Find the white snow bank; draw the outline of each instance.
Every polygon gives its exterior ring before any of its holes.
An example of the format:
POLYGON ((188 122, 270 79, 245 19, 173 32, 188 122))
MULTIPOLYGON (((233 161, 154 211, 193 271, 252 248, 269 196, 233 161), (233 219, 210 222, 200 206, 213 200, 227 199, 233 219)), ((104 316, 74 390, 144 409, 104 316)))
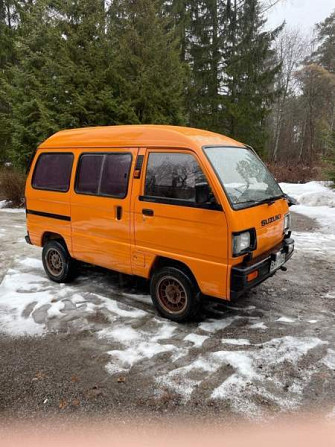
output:
POLYGON ((280 185, 284 192, 298 200, 299 204, 303 205, 312 206, 322 206, 335 207, 335 190, 330 188, 330 182, 321 182, 313 181, 304 184, 300 184, 282 183, 280 185))
POLYGON ((329 182, 318 182, 315 181, 304 184, 299 184, 281 183, 280 185, 284 192, 293 197, 298 201, 298 205, 290 207, 292 211, 302 214, 317 220, 323 231, 329 232, 330 230, 335 235, 335 190, 331 189, 329 182))

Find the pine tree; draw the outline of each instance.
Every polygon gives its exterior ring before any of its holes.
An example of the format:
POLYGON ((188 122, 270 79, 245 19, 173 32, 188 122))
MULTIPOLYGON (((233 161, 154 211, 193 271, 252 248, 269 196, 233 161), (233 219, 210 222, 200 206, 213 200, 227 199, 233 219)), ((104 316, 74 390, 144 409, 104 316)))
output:
MULTIPOLYGON (((13 22, 15 18, 15 10, 11 0, 0 0, 0 117, 5 116, 9 113, 9 109, 7 99, 5 95, 1 93, 1 85, 4 83, 8 73, 8 65, 14 62, 15 59, 14 54, 14 45, 15 31, 13 27, 13 22)), ((4 120, 0 126, 0 162, 6 161, 10 142, 10 138, 11 132, 10 123, 4 120)))
POLYGON ((324 67, 328 71, 335 74, 335 10, 330 16, 325 19, 322 23, 318 24, 316 28, 317 32, 317 37, 318 47, 314 55, 314 60, 324 67))
POLYGON ((251 144, 260 152, 264 152, 265 142, 267 137, 265 129, 265 122, 276 96, 273 86, 275 77, 281 67, 274 62, 274 55, 271 44, 280 31, 281 26, 272 32, 263 31, 265 22, 262 16, 258 0, 249 0, 231 5, 230 13, 233 17, 228 21, 229 29, 228 33, 230 37, 229 48, 225 62, 226 70, 225 87, 226 93, 223 103, 224 118, 228 135, 251 144))
POLYGON ((189 49, 191 72, 190 92, 188 104, 190 124, 196 127, 200 127, 215 131, 222 131, 222 126, 220 122, 219 111, 220 105, 219 96, 220 84, 222 76, 221 64, 222 54, 222 46, 221 31, 223 19, 222 12, 222 1, 218 0, 206 0, 201 2, 191 1, 190 6, 191 19, 190 24, 190 34, 192 37, 190 41, 189 49))
POLYGON ((268 32, 264 31, 265 21, 262 16, 259 0, 174 0, 168 3, 178 26, 182 29, 180 36, 183 40, 184 57, 190 68, 189 84, 186 90, 188 121, 190 125, 224 133, 253 145, 261 152, 264 148, 266 139, 265 122, 276 95, 273 88, 275 76, 280 66, 274 62, 274 54, 271 45, 281 28, 268 32), (184 6, 184 14, 181 13, 184 6))
POLYGON ((2 117, 11 127, 11 158, 16 165, 24 166, 35 147, 48 136, 60 129, 93 125, 116 124, 127 120, 133 114, 126 101, 122 101, 117 97, 118 85, 116 78, 116 70, 113 64, 114 55, 106 38, 104 6, 102 0, 78 0, 73 2, 45 0, 36 0, 21 11, 21 21, 17 46, 17 63, 10 68, 9 78, 3 89, 9 103, 10 113, 2 117))
POLYGON ((190 11, 191 0, 168 0, 163 3, 163 12, 170 20, 171 28, 174 32, 180 47, 180 55, 182 62, 186 62, 188 59, 188 53, 190 41, 190 31, 191 9, 190 11))
POLYGON ((112 22, 114 26, 111 31, 113 37, 112 44, 117 53, 117 64, 119 68, 119 74, 123 81, 123 88, 120 93, 122 98, 127 98, 130 102, 138 123, 182 124, 184 121, 183 116, 184 88, 185 70, 180 57, 180 48, 170 24, 162 12, 164 4, 159 0, 126 0, 115 3, 111 10, 112 22))

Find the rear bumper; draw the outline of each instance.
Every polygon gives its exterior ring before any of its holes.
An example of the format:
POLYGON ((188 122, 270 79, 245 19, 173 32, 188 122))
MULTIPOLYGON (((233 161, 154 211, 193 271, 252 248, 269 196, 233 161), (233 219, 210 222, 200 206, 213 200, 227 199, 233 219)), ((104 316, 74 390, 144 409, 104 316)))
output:
POLYGON ((294 250, 294 240, 290 238, 286 238, 283 242, 275 247, 265 254, 255 259, 248 263, 238 265, 233 267, 231 273, 231 290, 230 299, 233 300, 238 298, 248 290, 259 284, 276 273, 280 269, 282 269, 286 262, 292 257, 294 250), (285 255, 285 263, 272 270, 271 269, 271 264, 278 254, 279 253, 285 255), (248 282, 248 276, 258 271, 258 276, 254 279, 248 282))
POLYGON ((29 233, 25 236, 25 240, 27 244, 32 245, 31 239, 30 238, 29 233))

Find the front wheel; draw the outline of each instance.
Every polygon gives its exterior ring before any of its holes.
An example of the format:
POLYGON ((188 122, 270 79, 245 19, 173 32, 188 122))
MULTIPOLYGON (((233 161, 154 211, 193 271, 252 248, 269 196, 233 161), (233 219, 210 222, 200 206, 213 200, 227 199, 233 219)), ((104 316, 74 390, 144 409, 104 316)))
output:
POLYGON ((53 281, 59 283, 63 283, 68 282, 72 279, 73 267, 73 262, 67 250, 62 243, 54 240, 46 243, 43 248, 42 255, 42 260, 45 271, 49 278, 53 281))
POLYGON ((150 289, 153 303, 160 314, 164 317, 177 322, 183 322, 192 320, 200 313, 200 303, 199 294, 197 286, 189 275, 183 271, 173 267, 164 267, 154 273, 151 282, 150 289))

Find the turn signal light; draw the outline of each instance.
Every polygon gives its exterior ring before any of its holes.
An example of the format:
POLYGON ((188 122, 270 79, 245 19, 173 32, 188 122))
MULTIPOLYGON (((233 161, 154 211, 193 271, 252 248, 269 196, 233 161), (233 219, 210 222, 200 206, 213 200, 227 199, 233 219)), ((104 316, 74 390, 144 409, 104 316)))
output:
POLYGON ((247 276, 247 281, 250 282, 256 279, 259 275, 259 271, 257 270, 251 273, 247 276))

